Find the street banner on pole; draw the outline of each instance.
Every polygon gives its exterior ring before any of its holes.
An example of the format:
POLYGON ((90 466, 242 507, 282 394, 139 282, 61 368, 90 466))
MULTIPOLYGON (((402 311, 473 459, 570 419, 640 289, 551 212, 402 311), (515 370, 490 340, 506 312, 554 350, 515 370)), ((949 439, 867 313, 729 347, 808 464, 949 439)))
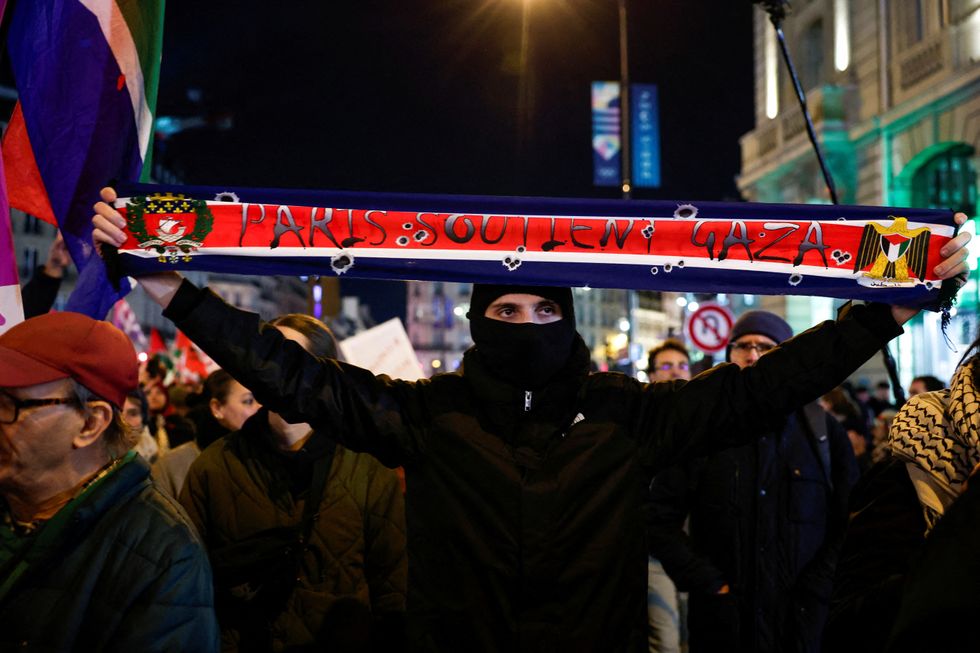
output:
POLYGON ((620 122, 621 118, 620 97, 620 86, 618 82, 596 81, 592 83, 591 97, 592 101, 592 139, 594 170, 594 186, 619 186, 621 182, 621 139, 620 122))
POLYGON ((632 84, 630 97, 631 107, 632 173, 634 186, 646 188, 658 188, 661 182, 658 89, 656 85, 648 84, 632 84))

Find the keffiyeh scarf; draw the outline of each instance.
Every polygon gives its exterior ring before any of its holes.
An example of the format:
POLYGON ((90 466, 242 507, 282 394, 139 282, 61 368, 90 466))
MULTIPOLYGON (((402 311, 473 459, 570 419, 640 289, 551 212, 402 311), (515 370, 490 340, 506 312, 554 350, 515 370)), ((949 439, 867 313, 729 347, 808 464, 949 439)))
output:
POLYGON ((905 461, 925 515, 928 533, 962 491, 971 473, 980 463, 980 401, 974 381, 975 368, 978 364, 978 358, 974 357, 960 367, 955 374, 950 388, 914 396, 902 407, 892 424, 889 436, 889 446, 893 453, 905 461))

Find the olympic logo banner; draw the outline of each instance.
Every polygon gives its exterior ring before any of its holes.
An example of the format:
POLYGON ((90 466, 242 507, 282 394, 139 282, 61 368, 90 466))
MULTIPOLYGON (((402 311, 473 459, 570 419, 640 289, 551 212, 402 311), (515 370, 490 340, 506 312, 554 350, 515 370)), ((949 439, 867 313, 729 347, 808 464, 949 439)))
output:
POLYGON ((118 251, 118 272, 131 275, 174 268, 250 274, 343 275, 370 278, 459 281, 708 292, 814 295, 872 300, 936 308, 956 293, 949 283, 943 292, 933 269, 941 260, 940 247, 955 235, 951 211, 876 207, 445 196, 264 189, 188 187, 134 184, 120 186, 117 207, 127 220, 129 238, 118 251))

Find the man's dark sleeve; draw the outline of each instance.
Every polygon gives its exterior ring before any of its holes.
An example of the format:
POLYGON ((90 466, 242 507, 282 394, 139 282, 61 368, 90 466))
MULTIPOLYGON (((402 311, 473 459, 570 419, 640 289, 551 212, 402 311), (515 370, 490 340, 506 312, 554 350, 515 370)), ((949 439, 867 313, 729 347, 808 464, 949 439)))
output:
POLYGON ((163 314, 237 380, 252 391, 260 402, 292 423, 310 423, 351 450, 369 453, 389 467, 400 465, 422 448, 420 442, 427 422, 422 410, 418 388, 428 384, 428 379, 414 383, 375 375, 367 370, 334 360, 315 357, 298 344, 283 337, 277 329, 261 321, 258 315, 232 307, 211 292, 184 281, 163 314))
POLYGON ((893 317, 889 306, 881 304, 843 306, 836 321, 828 321, 809 329, 762 356, 755 365, 742 370, 732 364, 722 364, 704 372, 688 382, 654 383, 646 386, 633 430, 644 446, 646 461, 653 471, 682 460, 705 455, 717 450, 746 443, 762 433, 781 429, 786 416, 837 386, 902 330, 893 317))
POLYGON ((683 528, 684 523, 690 513, 690 502, 695 491, 694 480, 699 476, 696 469, 698 462, 685 465, 677 465, 661 471, 651 484, 647 523, 649 553, 661 562, 666 572, 679 590, 706 593, 714 593, 727 582, 722 572, 705 556, 694 551, 690 538, 683 528))
POLYGON ((899 604, 902 587, 912 559, 921 548, 924 540, 925 522, 917 495, 902 461, 890 458, 873 466, 854 487, 850 502, 850 515, 843 545, 838 558, 830 608, 830 616, 824 634, 823 650, 830 652, 865 652, 882 650, 899 604))
POLYGON ((37 267, 33 276, 21 289, 21 293, 25 319, 48 313, 54 304, 62 282, 62 278, 52 277, 45 273, 43 265, 37 267))
POLYGON ((843 541, 848 519, 848 501, 851 490, 859 476, 857 462, 853 452, 853 447, 841 424, 830 415, 826 415, 826 425, 830 448, 831 476, 834 486, 827 505, 826 528, 824 541, 811 561, 801 572, 796 584, 797 593, 825 605, 829 603, 837 560, 843 541))

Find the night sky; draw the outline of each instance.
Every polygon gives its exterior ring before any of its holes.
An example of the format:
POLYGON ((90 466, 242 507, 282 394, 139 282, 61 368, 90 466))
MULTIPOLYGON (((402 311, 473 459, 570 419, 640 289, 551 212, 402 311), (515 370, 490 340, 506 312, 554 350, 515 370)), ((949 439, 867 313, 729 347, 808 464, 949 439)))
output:
MULTIPOLYGON (((444 193, 617 197, 618 190, 592 187, 590 81, 619 79, 618 11, 615 0, 528 0, 527 47, 522 65, 522 0, 418 0, 338 2, 285 2, 168 0, 158 115, 232 116, 232 129, 191 129, 172 138, 160 156, 190 184, 444 193), (522 71, 527 110, 520 112, 522 71)), ((634 83, 658 83, 660 98, 663 186, 658 190, 640 190, 634 196, 689 200, 737 199, 734 177, 739 165, 738 137, 752 128, 752 5, 749 1, 637 0, 628 3, 630 76, 634 83)), ((344 279, 341 292, 362 295, 379 321, 405 312, 402 285, 344 279)))
MULTIPOLYGON (((521 57, 523 0, 418 0, 335 2, 168 0, 157 116, 207 116, 212 126, 187 130, 170 138, 155 154, 189 184, 477 194, 618 197, 618 189, 592 187, 590 81, 619 79, 618 13, 616 0, 529 0, 526 60, 521 57), (220 117, 231 117, 231 129, 215 129, 220 117), (526 110, 520 111, 522 78, 526 110)), ((753 128, 752 5, 748 0, 634 0, 628 1, 630 81, 659 84, 663 188, 637 191, 634 197, 684 200, 737 200, 734 178, 739 165, 738 137, 753 128)), ((342 293, 362 295, 378 320, 405 313, 403 285, 343 279, 342 293)))
MULTIPOLYGON (((229 131, 193 130, 174 138, 165 157, 178 161, 188 183, 422 192, 616 197, 615 189, 594 189, 591 184, 590 81, 619 78, 617 5, 614 0, 530 0, 526 73, 528 111, 519 116, 522 0, 419 0, 339 2, 258 2, 168 0, 158 115, 232 115, 234 127, 229 131), (198 102, 189 100, 188 89, 197 89, 198 102)), ((644 0, 628 2, 631 81, 660 85, 664 188, 637 196, 706 200, 737 197, 734 181, 739 162, 738 137, 752 128, 751 2, 743 1, 644 0)))

